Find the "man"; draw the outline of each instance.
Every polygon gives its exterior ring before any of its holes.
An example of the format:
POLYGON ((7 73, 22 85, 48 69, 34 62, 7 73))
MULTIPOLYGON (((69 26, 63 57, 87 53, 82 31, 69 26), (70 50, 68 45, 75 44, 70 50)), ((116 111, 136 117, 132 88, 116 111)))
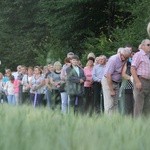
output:
POLYGON ((20 65, 17 66, 17 71, 12 73, 12 75, 16 78, 14 79, 18 79, 18 77, 21 73, 21 70, 22 66, 20 65))
POLYGON ((119 87, 121 80, 121 74, 122 68, 127 60, 130 56, 131 52, 129 49, 125 48, 123 48, 120 52, 115 55, 111 56, 108 61, 106 65, 106 67, 103 78, 102 79, 102 84, 104 99, 104 105, 105 113, 111 114, 117 111, 118 109, 118 103, 119 91, 119 87))
POLYGON ((73 108, 74 106, 74 112, 78 111, 83 112, 83 99, 84 89, 84 85, 85 77, 83 69, 78 66, 79 57, 76 55, 74 55, 71 60, 71 66, 66 69, 67 78, 66 85, 66 91, 67 93, 70 97, 70 104, 73 108))
POLYGON ((94 66, 92 73, 93 83, 93 88, 94 102, 94 106, 96 113, 101 113, 99 112, 103 111, 103 105, 102 92, 102 88, 101 81, 104 74, 104 72, 106 61, 107 60, 106 56, 103 55, 99 56, 98 63, 98 64, 94 66), (101 109, 102 107, 102 111, 101 109))
POLYGON ((145 114, 146 114, 150 113, 150 60, 149 56, 150 52, 150 40, 148 39, 146 39, 142 41, 140 47, 141 48, 139 52, 136 53, 133 57, 131 67, 131 72, 134 80, 133 84, 134 88, 133 92, 134 96, 134 117, 136 117, 141 116, 142 112, 145 114))

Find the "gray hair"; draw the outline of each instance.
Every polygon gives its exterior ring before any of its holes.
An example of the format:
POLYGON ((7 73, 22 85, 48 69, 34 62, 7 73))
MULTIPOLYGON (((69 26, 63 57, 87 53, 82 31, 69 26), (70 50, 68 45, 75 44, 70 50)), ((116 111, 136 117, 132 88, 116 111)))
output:
POLYGON ((143 41, 142 39, 141 45, 144 45, 146 43, 144 42, 150 41, 149 39, 144 39, 143 41))
POLYGON ((122 50, 123 49, 125 48, 121 47, 119 49, 118 47, 117 53, 120 53, 122 50))
POLYGON ((108 58, 104 55, 100 55, 99 58, 104 58, 106 61, 107 59, 108 58))
POLYGON ((126 47, 127 48, 122 48, 120 52, 121 53, 125 55, 130 55, 131 54, 131 50, 130 49, 126 47))

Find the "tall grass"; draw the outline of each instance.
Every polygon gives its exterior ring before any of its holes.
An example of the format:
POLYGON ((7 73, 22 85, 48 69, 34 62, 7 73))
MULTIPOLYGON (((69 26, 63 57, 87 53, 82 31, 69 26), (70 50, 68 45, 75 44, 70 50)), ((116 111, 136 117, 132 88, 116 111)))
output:
POLYGON ((0 150, 110 150, 108 149, 117 150, 150 150, 150 118, 145 118, 133 119, 128 117, 116 115, 112 116, 96 116, 90 117, 85 115, 81 115, 75 116, 73 114, 65 115, 61 115, 60 112, 54 112, 44 108, 36 109, 29 107, 25 106, 21 107, 11 107, 7 105, 0 105, 0 150))

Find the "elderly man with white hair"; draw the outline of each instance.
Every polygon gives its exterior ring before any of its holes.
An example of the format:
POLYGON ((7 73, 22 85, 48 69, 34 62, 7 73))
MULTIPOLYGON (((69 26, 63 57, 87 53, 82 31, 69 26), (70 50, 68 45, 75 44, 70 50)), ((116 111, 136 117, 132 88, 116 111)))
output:
POLYGON ((146 39, 141 42, 140 51, 136 53, 133 57, 133 60, 131 66, 131 71, 134 81, 133 83, 134 87, 133 93, 134 95, 134 117, 137 117, 142 115, 143 112, 145 115, 150 114, 150 60, 149 56, 150 52, 150 40, 148 39, 146 39))
POLYGON ((119 91, 119 87, 121 80, 121 72, 123 67, 127 60, 130 56, 131 55, 131 51, 127 48, 121 48, 120 52, 110 57, 106 65, 106 67, 103 78, 102 79, 102 84, 104 100, 104 105, 105 113, 110 114, 112 114, 118 111, 118 107, 119 91))

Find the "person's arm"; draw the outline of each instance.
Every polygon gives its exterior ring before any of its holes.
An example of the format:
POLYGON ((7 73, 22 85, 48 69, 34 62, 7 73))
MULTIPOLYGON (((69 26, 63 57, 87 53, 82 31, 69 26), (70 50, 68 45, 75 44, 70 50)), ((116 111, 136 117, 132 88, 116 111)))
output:
POLYGON ((138 90, 141 90, 142 86, 141 82, 138 77, 136 68, 133 66, 131 66, 131 73, 135 82, 135 85, 138 90))
POLYGON ((122 71, 122 77, 127 80, 130 80, 131 76, 126 73, 127 67, 127 63, 126 63, 123 68, 122 71))
POLYGON ((113 96, 116 94, 114 88, 113 89, 113 84, 111 74, 107 74, 106 78, 107 78, 108 85, 110 89, 110 95, 113 96))
POLYGON ((100 79, 97 77, 96 72, 96 67, 95 65, 92 71, 92 77, 93 81, 98 82, 100 82, 100 79))

